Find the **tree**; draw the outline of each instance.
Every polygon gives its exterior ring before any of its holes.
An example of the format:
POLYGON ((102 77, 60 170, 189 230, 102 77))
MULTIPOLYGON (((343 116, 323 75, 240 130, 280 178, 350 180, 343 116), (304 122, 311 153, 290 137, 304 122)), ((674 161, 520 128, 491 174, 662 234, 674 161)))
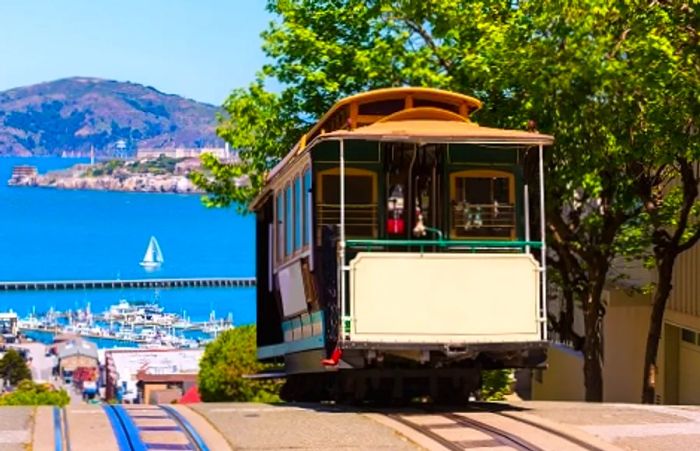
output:
POLYGON ((210 172, 194 181, 213 195, 209 204, 247 203, 258 191, 266 169, 279 160, 306 128, 341 97, 372 88, 406 85, 438 87, 476 95, 485 101, 485 108, 478 113, 478 120, 495 126, 525 128, 529 121, 556 137, 555 147, 547 152, 547 226, 552 253, 550 262, 564 291, 565 312, 555 323, 563 336, 572 339, 573 309, 577 303, 584 311, 585 337, 574 341, 583 349, 587 401, 602 401, 602 326, 606 308, 601 297, 614 259, 620 255, 636 255, 641 249, 639 218, 645 207, 639 198, 638 177, 660 164, 649 154, 643 139, 651 127, 659 137, 675 131, 653 113, 655 104, 665 93, 663 75, 649 71, 666 44, 658 39, 656 21, 664 16, 661 5, 670 2, 609 0, 562 1, 438 0, 268 0, 267 9, 279 17, 263 34, 263 48, 271 62, 262 69, 259 81, 248 89, 235 91, 225 105, 230 117, 221 119, 220 134, 242 151, 243 165, 230 166, 211 160, 204 163, 210 172), (263 78, 274 78, 284 87, 279 95, 265 92, 263 78), (254 181, 245 188, 235 187, 232 177, 248 172, 254 181))
POLYGON ((652 85, 655 89, 639 92, 639 97, 646 97, 647 125, 636 138, 646 147, 645 157, 640 164, 646 163, 646 168, 636 180, 640 199, 644 207, 645 230, 656 275, 649 329, 646 344, 643 373, 642 403, 654 403, 658 349, 666 306, 672 290, 673 270, 678 256, 696 245, 700 238, 700 198, 699 194, 700 174, 700 142, 697 119, 700 115, 700 55, 697 50, 699 42, 697 26, 697 12, 692 4, 677 2, 660 2, 645 23, 648 32, 658 42, 656 55, 646 68, 648 73, 659 74, 652 85))
POLYGON ((223 332, 214 342, 207 345, 205 352, 200 362, 200 369, 198 377, 199 390, 204 401, 249 401, 264 402, 279 401, 278 393, 281 385, 278 381, 244 379, 244 375, 253 375, 263 370, 271 368, 271 365, 266 365, 258 362, 256 354, 256 337, 255 326, 247 325, 223 332))
POLYGON ((0 377, 4 380, 12 385, 17 385, 20 381, 32 379, 31 372, 21 355, 14 349, 9 349, 0 361, 0 377))

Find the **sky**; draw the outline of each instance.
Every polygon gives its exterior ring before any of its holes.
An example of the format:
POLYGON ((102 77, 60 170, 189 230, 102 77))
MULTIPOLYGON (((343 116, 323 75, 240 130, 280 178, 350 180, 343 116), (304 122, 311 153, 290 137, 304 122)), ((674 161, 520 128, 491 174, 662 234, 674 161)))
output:
POLYGON ((0 0, 0 91, 41 82, 74 76, 84 76, 135 82, 151 86, 165 93, 175 94, 220 106, 233 88, 247 86, 265 61, 261 48, 260 34, 273 18, 264 8, 266 1, 260 0, 0 0))

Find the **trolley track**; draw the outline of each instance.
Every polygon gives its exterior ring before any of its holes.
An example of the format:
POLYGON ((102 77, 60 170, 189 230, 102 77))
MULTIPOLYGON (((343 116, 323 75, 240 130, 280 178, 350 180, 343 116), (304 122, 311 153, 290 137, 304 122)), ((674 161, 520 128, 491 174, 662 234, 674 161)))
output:
POLYGON ((448 450, 462 450, 476 448, 500 447, 522 451, 543 451, 551 449, 601 451, 599 447, 566 433, 530 420, 491 409, 473 407, 468 410, 460 411, 448 411, 435 408, 423 409, 417 411, 382 413, 391 419, 432 440, 448 450))
POLYGON ((55 406, 53 409, 54 442, 54 451, 71 451, 68 422, 67 414, 65 408, 60 408, 55 406))
POLYGON ((137 405, 126 407, 119 405, 103 406, 110 422, 120 451, 170 450, 175 451, 209 451, 208 447, 200 435, 181 413, 171 406, 157 406, 137 405))

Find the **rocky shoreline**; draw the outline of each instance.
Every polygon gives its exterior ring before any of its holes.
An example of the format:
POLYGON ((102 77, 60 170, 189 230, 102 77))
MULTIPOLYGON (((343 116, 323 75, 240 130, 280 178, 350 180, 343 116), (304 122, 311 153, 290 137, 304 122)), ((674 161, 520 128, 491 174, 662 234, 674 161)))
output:
POLYGON ((19 187, 40 187, 73 190, 90 190, 159 193, 198 194, 204 193, 194 186, 187 176, 188 172, 159 174, 132 172, 125 170, 120 170, 107 174, 94 175, 94 170, 88 165, 78 165, 66 170, 49 172, 45 174, 29 173, 14 173, 8 181, 8 186, 19 187))

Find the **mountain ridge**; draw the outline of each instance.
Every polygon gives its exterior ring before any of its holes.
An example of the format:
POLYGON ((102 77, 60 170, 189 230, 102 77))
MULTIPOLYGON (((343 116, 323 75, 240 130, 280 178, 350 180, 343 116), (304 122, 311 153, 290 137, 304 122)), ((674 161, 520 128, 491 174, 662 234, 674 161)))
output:
POLYGON ((164 93, 153 87, 131 82, 123 82, 93 77, 71 77, 7 90, 0 92, 0 155, 22 155, 26 156, 59 155, 64 151, 87 152, 93 147, 98 154, 109 155, 118 153, 133 154, 137 148, 194 147, 219 147, 224 144, 215 134, 217 107, 173 94, 164 93))

